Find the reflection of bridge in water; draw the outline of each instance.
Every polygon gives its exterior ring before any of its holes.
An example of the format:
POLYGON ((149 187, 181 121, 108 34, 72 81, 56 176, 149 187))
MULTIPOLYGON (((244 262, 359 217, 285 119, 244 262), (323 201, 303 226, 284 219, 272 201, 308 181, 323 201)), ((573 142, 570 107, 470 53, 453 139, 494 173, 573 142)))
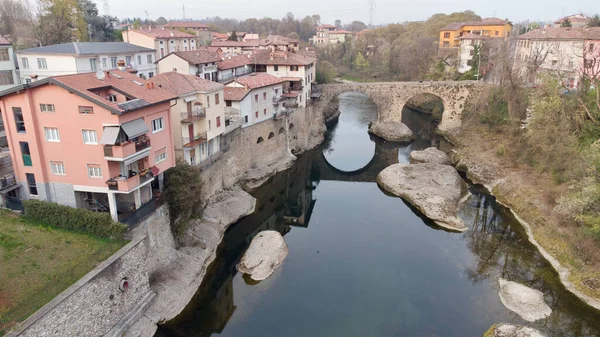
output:
POLYGON ((329 163, 322 152, 315 154, 312 163, 312 169, 313 173, 319 180, 328 181, 370 182, 376 182, 377 175, 388 166, 399 163, 398 157, 399 149, 398 144, 375 141, 375 152, 373 157, 369 163, 362 168, 352 171, 344 171, 337 168, 329 163))

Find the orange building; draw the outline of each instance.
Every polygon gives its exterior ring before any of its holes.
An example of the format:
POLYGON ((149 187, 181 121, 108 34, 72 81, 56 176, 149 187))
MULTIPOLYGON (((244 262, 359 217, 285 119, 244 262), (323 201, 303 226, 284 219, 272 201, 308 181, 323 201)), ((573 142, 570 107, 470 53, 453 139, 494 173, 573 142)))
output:
POLYGON ((90 73, 52 77, 15 87, 0 93, 0 109, 4 121, 16 179, 21 185, 19 193, 23 199, 37 199, 90 210, 109 212, 114 220, 119 220, 152 200, 152 185, 161 185, 163 172, 175 164, 170 122, 170 102, 177 96, 126 71, 118 70, 108 72, 90 73))
POLYGON ((498 37, 509 38, 512 31, 512 25, 509 21, 496 18, 486 18, 481 21, 465 22, 457 22, 451 23, 440 29, 439 48, 458 48, 460 45, 460 37, 467 34, 473 34, 485 37, 498 37))

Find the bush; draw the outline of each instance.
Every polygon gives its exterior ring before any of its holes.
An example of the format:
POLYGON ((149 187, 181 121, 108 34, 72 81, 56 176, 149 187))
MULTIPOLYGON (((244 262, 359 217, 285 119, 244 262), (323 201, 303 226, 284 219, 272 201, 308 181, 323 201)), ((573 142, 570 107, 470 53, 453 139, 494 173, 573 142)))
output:
POLYGON ((35 200, 23 200, 25 218, 38 221, 53 227, 79 232, 87 233, 95 236, 107 238, 121 238, 128 228, 127 225, 113 221, 111 217, 108 213, 93 212, 85 209, 74 208, 53 203, 35 200))
POLYGON ((202 214, 203 201, 201 173, 198 167, 190 165, 183 161, 178 161, 177 165, 171 168, 165 172, 165 183, 164 192, 165 200, 168 205, 171 221, 171 229, 176 236, 183 234, 190 220, 194 218, 200 218, 202 214))

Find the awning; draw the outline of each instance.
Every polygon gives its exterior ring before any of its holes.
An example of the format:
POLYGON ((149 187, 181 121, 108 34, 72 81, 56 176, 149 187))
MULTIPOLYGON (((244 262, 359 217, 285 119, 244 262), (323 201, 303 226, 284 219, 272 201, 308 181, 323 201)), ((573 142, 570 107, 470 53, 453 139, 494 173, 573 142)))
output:
POLYGON ((143 151, 134 155, 131 156, 124 159, 124 165, 128 165, 138 161, 139 160, 149 156, 150 152, 150 148, 147 148, 147 151, 143 151))
POLYGON ((189 102, 195 101, 197 98, 195 94, 194 96, 190 96, 186 97, 183 98, 186 103, 189 102))
POLYGON ((120 127, 116 126, 112 126, 110 127, 104 127, 103 133, 101 138, 100 143, 106 145, 114 145, 116 142, 120 129, 120 127))
POLYGON ((144 118, 139 118, 132 121, 122 124, 121 127, 130 139, 133 138, 140 136, 144 134, 149 131, 149 130, 143 119, 144 118))

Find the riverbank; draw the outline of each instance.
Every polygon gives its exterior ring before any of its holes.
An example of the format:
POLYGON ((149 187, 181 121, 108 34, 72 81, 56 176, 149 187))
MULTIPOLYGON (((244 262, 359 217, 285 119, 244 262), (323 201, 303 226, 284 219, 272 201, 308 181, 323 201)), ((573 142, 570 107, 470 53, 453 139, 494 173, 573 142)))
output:
POLYGON ((458 133, 446 135, 455 145, 453 157, 458 169, 466 172, 469 179, 485 186, 500 202, 509 208, 526 229, 530 241, 552 265, 567 289, 589 305, 600 310, 600 265, 589 258, 590 251, 596 248, 587 246, 595 243, 584 237, 575 225, 565 226, 561 223, 553 212, 557 198, 568 193, 570 186, 557 185, 550 174, 539 172, 531 167, 508 158, 502 150, 511 146, 503 135, 481 125, 475 125, 458 133))

